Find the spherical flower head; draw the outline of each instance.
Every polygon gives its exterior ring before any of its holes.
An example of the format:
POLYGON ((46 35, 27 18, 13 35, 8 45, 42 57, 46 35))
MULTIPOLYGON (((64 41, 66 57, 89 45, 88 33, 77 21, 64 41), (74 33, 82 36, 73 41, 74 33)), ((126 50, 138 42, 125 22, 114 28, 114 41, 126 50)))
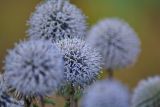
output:
POLYGON ((97 77, 100 72, 101 60, 101 58, 98 52, 87 43, 84 41, 80 39, 75 38, 73 39, 65 39, 60 41, 56 43, 57 47, 59 47, 60 48, 62 53, 63 53, 63 57, 65 65, 64 76, 65 81, 75 87, 77 87, 79 86, 83 88, 84 87, 87 85, 91 84, 97 77))
POLYGON ((32 97, 33 96, 44 96, 49 94, 52 92, 56 91, 58 85, 61 81, 63 78, 63 73, 64 65, 62 56, 59 52, 58 48, 55 46, 50 42, 49 42, 38 40, 37 41, 31 40, 32 41, 27 41, 21 42, 17 45, 16 45, 14 49, 9 51, 9 55, 6 57, 5 64, 5 78, 8 84, 9 85, 14 88, 23 95, 26 96, 32 97))
POLYGON ((0 97, 3 93, 4 91, 5 93, 6 88, 5 81, 4 83, 4 78, 2 74, 0 74, 0 97))
POLYGON ((156 76, 156 77, 149 78, 146 80, 142 80, 138 85, 134 92, 132 100, 132 107, 160 107, 160 77, 156 76))
POLYGON ((23 101, 18 101, 15 99, 7 95, 6 90, 7 92, 7 86, 5 82, 4 77, 1 73, 0 75, 0 107, 23 107, 24 103, 23 101))
POLYGON ((36 11, 33 14, 28 23, 29 27, 28 33, 30 38, 33 39, 45 39, 50 40, 54 42, 55 41, 60 40, 67 37, 74 38, 72 37, 84 38, 86 30, 86 22, 85 17, 82 13, 77 7, 72 4, 71 4, 66 0, 48 0, 36 7, 36 11))
POLYGON ((121 20, 112 18, 114 19, 107 19, 100 22, 91 28, 91 29, 88 34, 88 40, 101 54, 103 58, 104 68, 107 69, 111 69, 113 70, 127 67, 134 64, 140 51, 140 42, 136 34, 132 28, 125 22, 121 20))
POLYGON ((82 107, 129 107, 129 93, 127 88, 119 82, 114 80, 102 80, 104 81, 100 81, 92 85, 87 89, 85 95, 84 93, 84 97, 82 97, 82 104, 81 102, 82 107))
POLYGON ((17 101, 17 100, 11 97, 4 93, 4 94, 0 96, 0 107, 24 107, 24 103, 21 99, 21 101, 17 101))

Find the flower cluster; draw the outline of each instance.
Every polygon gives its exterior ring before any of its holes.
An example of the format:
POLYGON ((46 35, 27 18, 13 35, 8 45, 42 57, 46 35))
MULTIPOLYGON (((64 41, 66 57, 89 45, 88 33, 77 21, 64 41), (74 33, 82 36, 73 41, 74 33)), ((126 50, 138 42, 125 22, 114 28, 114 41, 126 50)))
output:
MULTIPOLYGON (((55 93, 60 86, 64 86, 70 84, 74 87, 79 87, 84 88, 94 82, 97 78, 99 74, 101 67, 101 57, 99 53, 89 44, 85 41, 86 31, 87 29, 86 18, 83 14, 80 9, 79 9, 68 1, 62 0, 45 0, 36 7, 36 11, 32 15, 28 22, 29 28, 27 32, 29 38, 15 45, 14 49, 10 50, 5 60, 5 64, 4 71, 5 69, 4 77, 6 81, 7 87, 6 95, 12 95, 18 99, 24 98, 25 104, 33 100, 31 98, 39 97, 41 98, 52 94, 52 92, 55 93)), ((31 106, 29 104, 24 106, 31 106)))
MULTIPOLYGON (((0 76, 0 107, 31 107, 35 99, 41 99, 41 107, 44 107, 44 98, 58 92, 62 92, 61 95, 65 98, 66 102, 65 107, 77 107, 77 101, 83 92, 82 107, 129 107, 130 101, 130 95, 128 89, 118 81, 111 78, 97 82, 95 82, 98 78, 102 70, 101 69, 113 70, 127 67, 134 64, 140 52, 140 42, 134 30, 124 21, 117 19, 109 19, 103 20, 94 26, 87 32, 87 27, 86 18, 81 11, 81 10, 67 0, 44 0, 37 6, 35 11, 30 18, 28 22, 27 39, 16 44, 14 48, 9 51, 4 62, 5 66, 4 67, 3 80, 0 76), (15 95, 17 99, 14 99, 15 95)), ((159 94, 160 88, 158 84, 160 83, 160 79, 158 77, 141 83, 141 84, 136 90, 132 101, 135 107, 159 107, 159 103, 158 101, 160 98, 159 94), (151 98, 157 95, 155 99, 151 98)))

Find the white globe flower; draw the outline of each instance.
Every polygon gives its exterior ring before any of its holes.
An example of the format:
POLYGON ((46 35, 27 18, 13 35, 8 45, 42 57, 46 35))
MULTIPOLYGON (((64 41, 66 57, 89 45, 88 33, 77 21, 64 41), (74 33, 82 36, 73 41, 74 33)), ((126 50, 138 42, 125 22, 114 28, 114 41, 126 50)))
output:
POLYGON ((132 100, 132 107, 160 107, 160 77, 156 76, 156 77, 149 78, 146 80, 142 80, 138 85, 134 92, 132 100))
POLYGON ((127 88, 123 85, 117 81, 113 80, 102 80, 104 81, 100 81, 96 83, 89 87, 86 91, 86 93, 84 93, 84 98, 83 96, 82 101, 81 103, 82 107, 129 107, 129 93, 127 88))
POLYGON ((66 83, 70 83, 71 84, 75 87, 79 86, 83 88, 84 87, 87 85, 91 84, 97 77, 99 75, 101 66, 101 57, 98 52, 87 43, 84 41, 80 39, 75 38, 73 39, 65 39, 60 41, 56 43, 57 47, 59 47, 60 48, 63 55, 64 63, 65 63, 64 78, 66 81, 66 83))
POLYGON ((117 19, 107 19, 100 22, 91 28, 91 29, 88 34, 88 40, 101 54, 103 58, 104 68, 113 70, 126 67, 130 65, 134 64, 140 51, 140 43, 139 39, 133 29, 125 22, 121 20, 117 19))
POLYGON ((22 101, 18 101, 10 96, 8 96, 6 92, 7 88, 7 86, 6 86, 3 74, 0 74, 0 107, 24 107, 24 102, 22 101))
POLYGON ((8 85, 14 88, 23 95, 26 96, 32 97, 33 96, 44 96, 56 91, 57 88, 59 84, 63 78, 63 73, 64 65, 63 61, 62 56, 59 52, 59 51, 52 43, 44 41, 38 41, 30 40, 32 41, 28 41, 20 42, 14 49, 9 51, 9 55, 6 57, 5 64, 5 78, 7 82, 8 85))
POLYGON ((86 22, 85 17, 82 13, 77 7, 72 4, 71 4, 66 0, 47 0, 36 7, 36 11, 34 12, 32 16, 28 22, 29 28, 28 33, 30 38, 33 39, 45 39, 49 40, 54 41, 60 40, 67 37, 71 38, 76 37, 80 38, 84 38, 86 30, 86 22))

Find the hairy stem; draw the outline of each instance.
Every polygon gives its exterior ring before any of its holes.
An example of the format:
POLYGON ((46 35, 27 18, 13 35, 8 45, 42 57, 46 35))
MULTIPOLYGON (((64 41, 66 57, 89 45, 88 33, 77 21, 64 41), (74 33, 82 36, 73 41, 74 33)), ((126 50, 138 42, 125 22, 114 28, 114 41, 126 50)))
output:
POLYGON ((70 93, 69 91, 70 95, 69 94, 68 98, 66 98, 66 102, 65 107, 78 107, 78 100, 76 99, 74 95, 75 95, 75 90, 73 86, 70 87, 70 93))
POLYGON ((65 98, 66 101, 65 106, 66 107, 70 107, 71 103, 70 105, 70 98, 65 98))
POLYGON ((45 107, 44 100, 43 96, 42 98, 41 96, 40 99, 41 107, 45 107))
POLYGON ((114 77, 114 73, 112 69, 109 69, 107 70, 108 74, 108 78, 111 79, 114 77))
POLYGON ((71 103, 70 107, 78 107, 78 101, 75 97, 74 94, 75 96, 75 90, 73 86, 71 88, 71 92, 70 103, 71 103))
POLYGON ((26 98, 24 98, 24 106, 27 107, 31 107, 31 100, 30 100, 26 98))
POLYGON ((72 102, 72 106, 70 107, 78 107, 78 100, 74 98, 72 102))

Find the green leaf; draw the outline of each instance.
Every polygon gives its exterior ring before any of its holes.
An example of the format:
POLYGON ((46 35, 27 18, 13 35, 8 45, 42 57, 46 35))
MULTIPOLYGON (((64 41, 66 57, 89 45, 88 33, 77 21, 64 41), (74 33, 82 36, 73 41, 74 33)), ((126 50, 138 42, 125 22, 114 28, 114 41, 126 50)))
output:
POLYGON ((45 100, 44 98, 44 103, 47 104, 55 105, 57 103, 52 99, 46 98, 45 100))
POLYGON ((74 98, 74 99, 78 99, 78 100, 82 97, 83 93, 84 92, 80 89, 78 89, 75 91, 74 98))
POLYGON ((34 104, 33 103, 33 107, 38 107, 38 105, 34 104))

